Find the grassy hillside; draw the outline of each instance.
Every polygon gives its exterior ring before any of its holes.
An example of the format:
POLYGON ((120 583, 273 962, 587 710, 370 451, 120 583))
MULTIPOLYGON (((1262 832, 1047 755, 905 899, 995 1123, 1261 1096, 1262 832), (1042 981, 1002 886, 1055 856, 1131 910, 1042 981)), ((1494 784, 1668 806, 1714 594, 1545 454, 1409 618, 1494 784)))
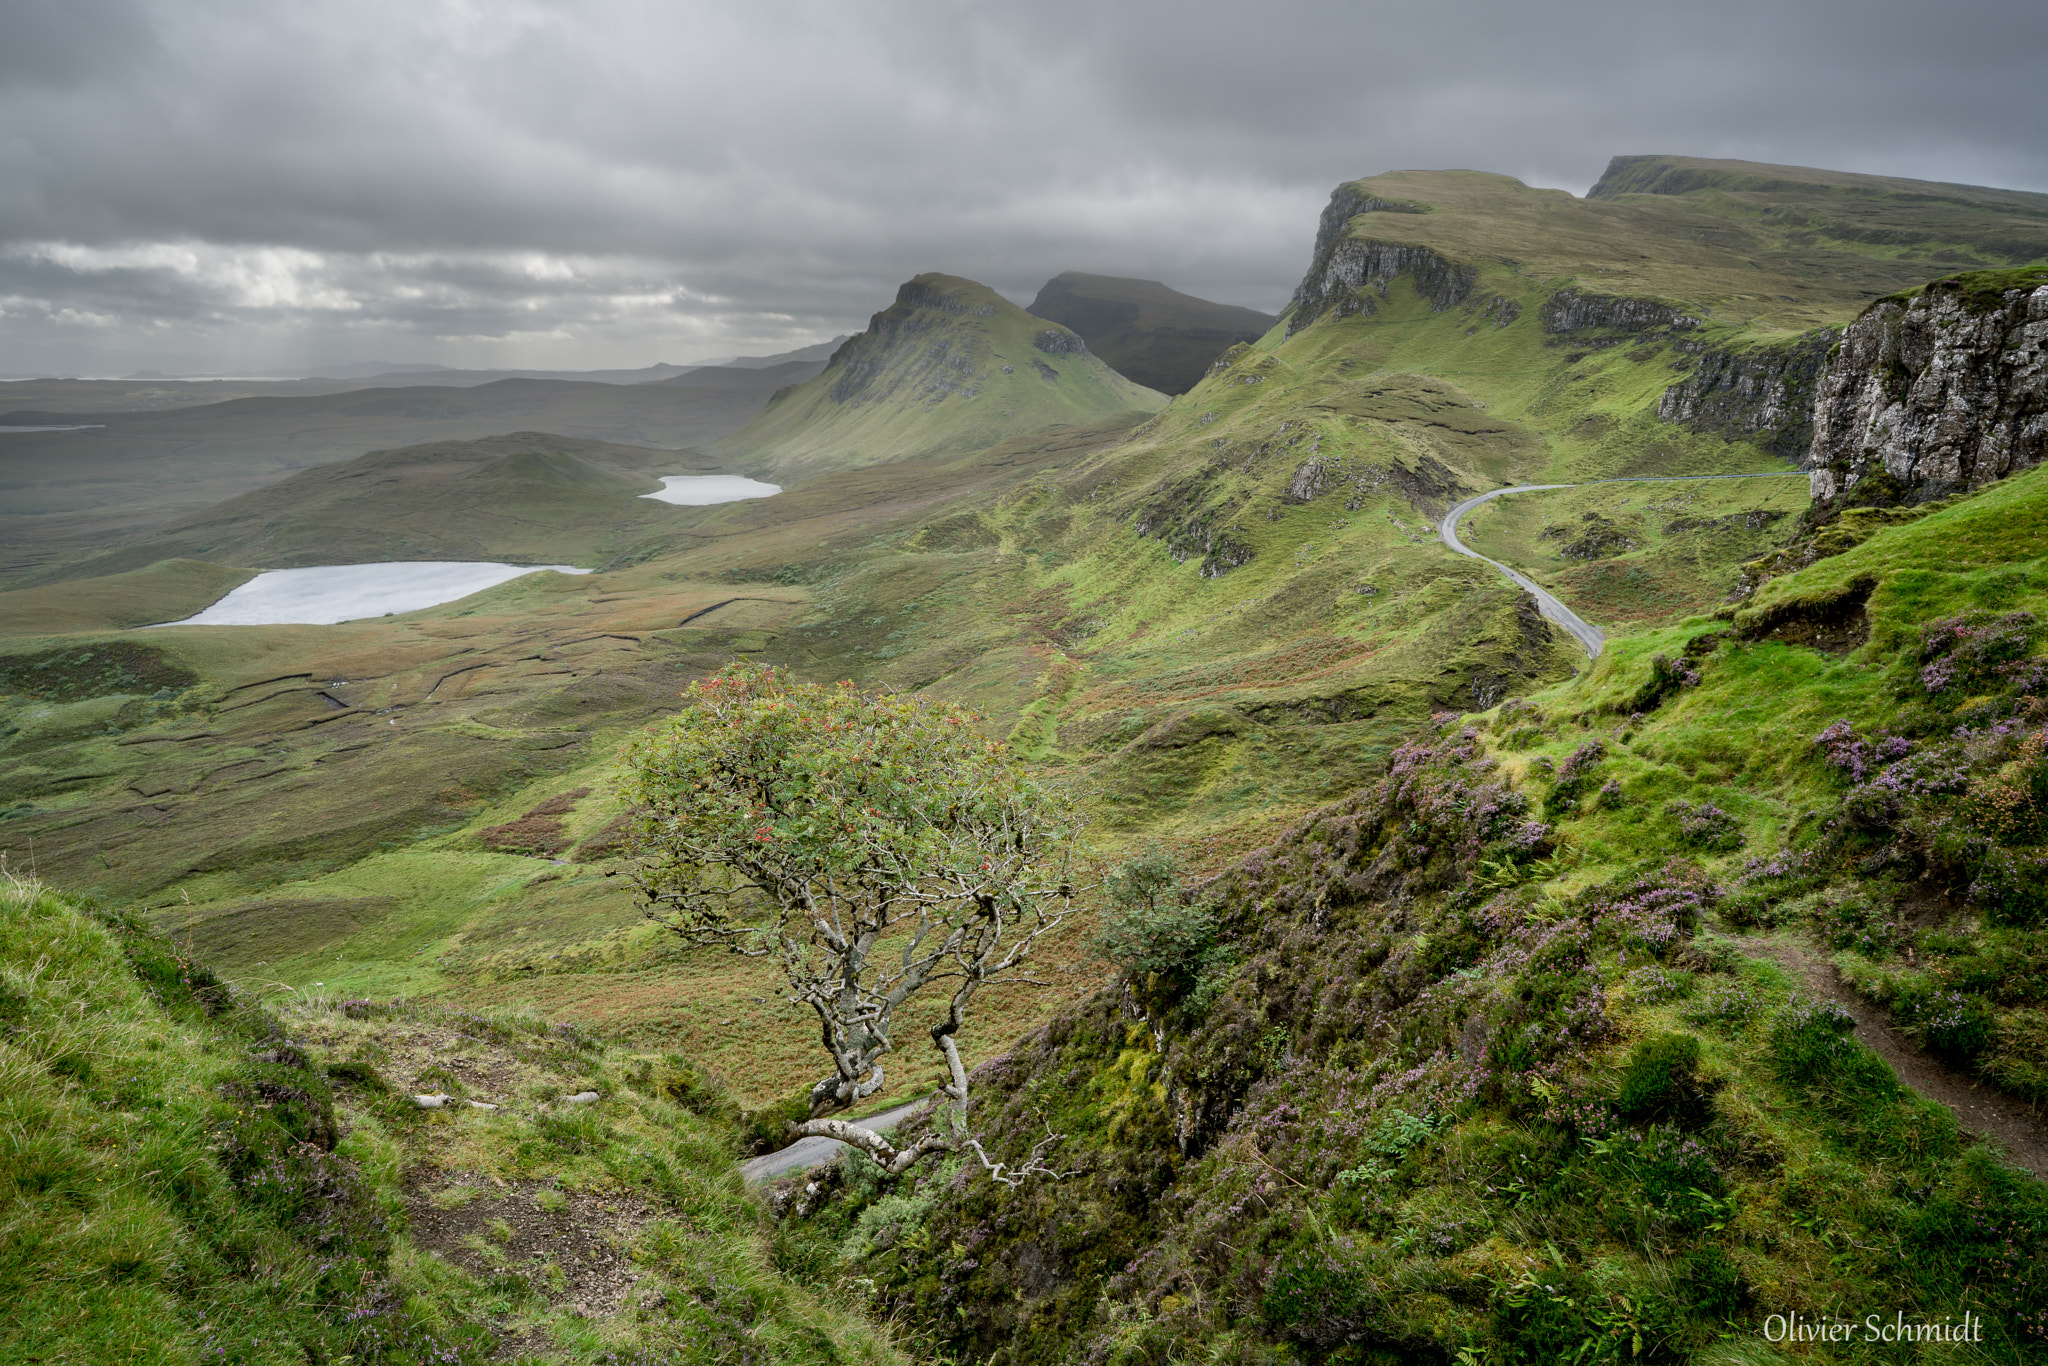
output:
POLYGON ((1499 498, 1473 509, 1460 523, 1460 537, 1473 549, 1525 572, 1587 619, 1624 627, 1713 610, 1729 593, 1728 565, 1760 556, 1788 540, 1809 502, 1806 479, 1795 475, 1770 481, 1719 480, 1679 483, 1596 484, 1499 498))
POLYGON ((886 1337, 834 1303, 789 1285, 771 1267, 761 1212, 743 1193, 735 1167, 737 1110, 676 1061, 627 1055, 535 1018, 384 1008, 328 997, 267 1013, 130 918, 92 910, 12 874, 0 882, 0 1123, 9 1156, 0 1166, 0 1280, 9 1310, 0 1326, 0 1355, 11 1361, 156 1363, 730 1361, 743 1349, 783 1362, 898 1362, 886 1337), (451 1109, 424 1112, 409 1097, 424 1092, 454 1096, 451 1109))
MULTIPOLYGON (((0 434, 0 576, 17 580, 28 571, 85 557, 133 535, 311 467, 381 449, 426 442, 471 440, 512 432, 554 432, 568 438, 672 449, 700 445, 743 425, 788 378, 757 371, 732 370, 692 385, 617 385, 541 380, 509 380, 467 388, 406 387, 287 398, 255 397, 162 411, 97 414, 95 430, 0 434)), ((53 416, 14 412, 9 426, 53 416)))
POLYGON ((691 473, 706 468, 701 456, 530 433, 518 433, 471 442, 438 442, 369 454, 316 467, 173 522, 113 551, 65 566, 64 576, 90 580, 171 559, 274 568, 397 560, 501 560, 517 563, 605 563, 646 544, 667 546, 682 524, 675 508, 640 497, 661 487, 658 475, 691 473))
MULTIPOLYGON (((1374 779, 1391 750, 1433 712, 1478 710, 1567 681, 1588 663, 1488 567, 1444 551, 1430 530, 1448 502, 1508 481, 1787 469, 1757 438, 1659 418, 1668 390, 1693 381, 1712 348, 1766 350, 1790 328, 1841 321, 1861 305, 1844 277, 1905 269, 1873 243, 1817 246, 1824 270, 1756 254, 1735 265, 1694 249, 1714 194, 1578 201, 1490 176, 1414 174, 1352 192, 1432 212, 1360 211, 1332 231, 1425 234, 1472 271, 1466 297, 1444 304, 1427 261, 1227 356, 1166 409, 1020 434, 975 449, 970 410, 993 395, 841 406, 800 387, 821 430, 879 434, 863 456, 904 455, 922 421, 937 452, 793 480, 778 498, 695 510, 643 505, 669 523, 588 578, 541 576, 422 613, 330 627, 181 628, 122 640, 116 575, 0 597, 0 620, 21 622, 0 660, 0 848, 193 935, 236 981, 524 1006, 697 1052, 758 1102, 815 1077, 808 1039, 780 1013, 767 977, 663 942, 603 870, 616 744, 669 707, 689 679, 741 654, 819 678, 926 691, 980 707, 992 732, 1090 795, 1096 842, 1110 854, 1156 838, 1210 873, 1374 779), (1585 303, 1594 267, 1629 273, 1669 314, 1604 312, 1585 303), (110 673, 100 652, 118 643, 162 650, 163 678, 140 661, 110 673), (1717 290, 1737 286, 1780 313, 1740 326, 1717 290), (1555 247, 1539 231, 1548 214, 1571 229, 1555 247), (1538 256, 1554 249, 1565 273, 1541 275, 1538 256)), ((1541 558, 1569 543, 1540 533, 1594 512, 1644 543, 1606 558, 1527 563, 1602 626, 1655 633, 1715 602, 1800 506, 1797 478, 1514 495, 1479 517, 1475 545, 1541 558)), ((968 1050, 979 1061, 1086 996, 1104 979, 1079 926, 1048 958, 1054 990, 991 996, 968 1050)), ((988 318, 914 306, 900 315, 953 348, 959 327, 1044 326, 990 306, 988 318)), ((162 565, 134 573, 171 595, 188 571, 162 565)), ((1066 392, 1017 364, 1026 395, 1066 392)), ((877 384, 930 382, 886 366, 877 384)), ((262 544, 264 519, 234 523, 262 544)), ((340 500, 322 518, 348 526, 340 500)))
POLYGON ((927 273, 903 285, 894 304, 873 317, 867 330, 839 347, 821 375, 776 396, 758 418, 711 448, 722 458, 743 458, 783 473, 799 474, 978 450, 1010 437, 1160 407, 1160 396, 1125 379, 1091 355, 1072 331, 1030 316, 981 284, 948 276, 927 273))
POLYGON ((1318 812, 1144 924, 1152 953, 1125 993, 1105 992, 979 1073, 978 1125, 1006 1136, 1010 1161, 1052 1129, 1066 1179, 1010 1188, 942 1172, 893 1182, 854 1170, 790 1232, 826 1282, 857 1258, 882 1307, 942 1331, 957 1350, 995 1363, 1166 1360, 1197 1351, 1233 1361, 2038 1361, 2047 1335, 2048 1129, 2039 1118, 2048 797, 2047 471, 1933 509, 1770 585, 1743 609, 1626 639, 1584 676, 1419 733, 1363 790, 1318 812), (1981 1315, 1981 1348, 1868 1342, 1865 1319, 1950 1326, 1981 1315), (1854 1325, 1853 1338, 1782 1353, 1761 1340, 1771 1314, 1854 1325), (891 1235, 877 1275, 875 1227, 891 1235))
POLYGON ((1033 315, 1064 325, 1083 337, 1094 355, 1134 382, 1167 394, 1181 394, 1194 386, 1217 355, 1235 343, 1257 341, 1277 319, 1243 307, 1218 304, 1172 290, 1158 282, 1065 271, 1043 285, 1028 310, 1033 315))

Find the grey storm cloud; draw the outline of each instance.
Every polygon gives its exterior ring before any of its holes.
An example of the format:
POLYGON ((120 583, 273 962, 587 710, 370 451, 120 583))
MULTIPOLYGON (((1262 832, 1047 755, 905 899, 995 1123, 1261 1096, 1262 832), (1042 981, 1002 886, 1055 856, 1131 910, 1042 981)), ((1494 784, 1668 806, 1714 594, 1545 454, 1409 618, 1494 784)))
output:
POLYGON ((1060 269, 1150 276, 1203 296, 1274 310, 1300 276, 1320 204, 1340 180, 1406 167, 1472 167, 1583 191, 1614 153, 1677 152, 2048 190, 2048 116, 2042 104, 2048 11, 2036 1, 1693 3, 1149 3, 758 0, 743 6, 624 0, 355 0, 328 5, 257 0, 0 0, 0 368, 31 368, 38 349, 60 343, 292 362, 360 357, 597 367, 797 344, 858 326, 908 275, 933 268, 971 276, 1021 299, 1060 269))

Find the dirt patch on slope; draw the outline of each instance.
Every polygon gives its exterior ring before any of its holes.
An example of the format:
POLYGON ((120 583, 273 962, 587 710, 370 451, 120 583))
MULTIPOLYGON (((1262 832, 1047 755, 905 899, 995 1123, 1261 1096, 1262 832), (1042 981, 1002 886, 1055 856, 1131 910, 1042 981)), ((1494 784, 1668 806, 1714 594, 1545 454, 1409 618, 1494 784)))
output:
POLYGON ((1857 1021, 1855 1036, 1883 1059, 1902 1083, 1951 1110, 1964 1130, 1996 1144, 2014 1164, 2048 1179, 2048 1126, 2034 1107, 2002 1094, 1981 1081, 1926 1054, 1891 1027, 1881 1011, 1849 988, 1829 961, 1796 944, 1731 936, 1733 942, 1753 956, 1769 958, 1787 969, 1819 995, 1844 1007, 1857 1021))
POLYGON ((485 1174, 421 1169, 408 1175, 406 1189, 410 1234, 416 1245, 485 1280, 514 1276, 553 1304, 593 1318, 617 1312, 635 1280, 627 1247, 639 1230, 658 1216, 653 1206, 633 1195, 561 1191, 546 1183, 507 1184, 485 1174))

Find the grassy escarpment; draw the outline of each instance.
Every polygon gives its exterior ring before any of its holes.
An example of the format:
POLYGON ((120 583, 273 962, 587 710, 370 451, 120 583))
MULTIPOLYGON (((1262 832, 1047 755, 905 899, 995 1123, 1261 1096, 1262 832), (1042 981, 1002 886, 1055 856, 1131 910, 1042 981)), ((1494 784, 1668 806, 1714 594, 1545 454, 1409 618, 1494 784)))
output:
POLYGON ((674 1062, 615 1054, 572 1031, 520 1016, 456 1014, 327 998, 277 1015, 259 1008, 140 925, 13 877, 0 887, 0 1122, 8 1156, 0 1165, 0 1279, 10 1309, 0 1329, 0 1354, 17 1361, 249 1362, 728 1361, 742 1351, 790 1362, 898 1361, 886 1338, 840 1308, 790 1286, 769 1267, 761 1219, 733 1169, 735 1110, 674 1062), (450 1109, 421 1111, 410 1092, 453 1095, 450 1109))
MULTIPOLYGON (((1066 1178, 1008 1190, 970 1175, 892 1185, 848 1173, 842 1199, 810 1203, 786 1234, 824 1278, 886 1246, 878 1299, 998 1361, 1164 1360, 1196 1346, 1228 1360, 1749 1360, 1768 1314, 1861 1320, 1872 1304, 1927 1322, 1984 1316, 1987 1360, 2035 1360, 2048 1327, 2048 1293, 2032 1272, 2048 1243, 2048 1189, 1912 1092, 1857 1039, 1832 993, 1852 988, 1955 1075, 2039 1100, 2041 856, 2048 844, 2042 514, 2048 483, 2038 471, 1945 505, 1770 584, 1739 611, 1621 640, 1592 671, 1397 749, 1382 777, 1186 895, 1178 952, 1050 1025, 979 1076, 978 1120, 1020 1153, 1053 1132, 1066 1178)), ((1820 1360, 1913 1359, 1862 1339, 1808 1349, 1820 1360)))

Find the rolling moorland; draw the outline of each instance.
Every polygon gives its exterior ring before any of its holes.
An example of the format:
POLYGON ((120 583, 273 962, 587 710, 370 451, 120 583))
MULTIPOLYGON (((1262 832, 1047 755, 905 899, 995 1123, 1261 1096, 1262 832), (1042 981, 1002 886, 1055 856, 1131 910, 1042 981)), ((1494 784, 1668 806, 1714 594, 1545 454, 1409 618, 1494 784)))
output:
MULTIPOLYGON (((153 1110, 112 1044, 77 1043, 35 965, 53 935, 128 1008, 125 1039, 233 1108, 232 1057, 270 1051, 298 1110, 276 1114, 277 1204, 239 1158, 193 1168, 204 1198, 90 1145, 11 1177, 37 1219, 126 1198, 161 1202, 161 1247, 77 1253, 91 1280, 53 1279, 41 1252, 8 1263, 51 1309, 25 1332, 117 1332, 67 1298, 113 1287, 182 1325, 159 1359, 197 1360, 228 1299, 242 1295, 302 1344, 381 1294, 391 1340, 460 1353, 755 1352, 761 1360, 886 1359, 886 1352, 992 1361, 1775 1360, 1766 1315, 1983 1314, 1991 1360, 2033 1360, 2048 1309, 2030 1274, 2048 1232, 2039 1123, 2040 958, 2042 478, 2024 383, 1979 391, 2018 458, 1981 479, 1846 473, 1810 508, 1800 478, 1612 485, 1591 480, 1794 471, 1816 451, 1813 397, 1935 373, 1923 352, 1978 329, 1992 378, 2036 373, 2048 197, 1734 163, 1623 157, 1584 200, 1480 173, 1397 173, 1339 187, 1290 312, 1168 405, 971 282, 923 276, 824 369, 684 466, 592 436, 443 441, 329 464, 138 537, 130 560, 50 557, 0 602, 0 774, 9 858, 98 912, 25 888, 7 970, 30 1105, 51 1132, 229 1121, 153 1110), (978 1130, 1018 1153, 1051 1123, 1071 1177, 1009 1190, 948 1164, 889 1180, 848 1162, 758 1213, 729 1159, 818 1068, 769 976, 664 942, 605 872, 617 848, 616 745, 732 657, 972 704, 1027 762, 1085 793, 1103 859, 1159 847, 1184 870, 1168 953, 1106 965, 1079 926, 1044 955, 1049 989, 991 993, 969 1029, 978 1130), (255 570, 302 562, 327 526, 360 558, 431 558, 436 520, 389 516, 398 505, 466 506, 465 555, 590 565, 590 577, 533 576, 437 609, 328 627, 129 629, 191 613, 255 570), (307 1271, 287 1296, 237 1271, 329 1235, 312 1202, 372 1201, 408 1233, 354 1250, 349 1287, 307 1271), (1433 532, 1449 504, 1512 483, 1587 485, 1493 499, 1463 533, 1609 631, 1593 661, 1487 565, 1450 554, 1433 532), (632 501, 683 468, 778 477, 780 497, 703 509, 632 501), (529 1258, 542 1216, 570 1220, 614 1291, 529 1258), (419 1114, 377 1100, 380 1086, 488 1099, 505 1110, 419 1114), (275 1025, 205 973, 284 1003, 275 1025), (169 1268, 199 1245, 229 1249, 199 1278, 169 1268)), ((1805 1359, 1926 1359, 1860 1343, 1804 1345, 1805 1359)), ((908 1059, 884 1104, 929 1084, 908 1059)))
MULTIPOLYGON (((76 577, 78 557, 161 523, 301 471, 376 447, 539 430, 574 438, 669 448, 707 442, 745 423, 775 390, 815 374, 817 362, 793 360, 774 367, 694 370, 661 382, 624 385, 580 380, 508 379, 468 386, 413 384, 283 396, 260 395, 122 412, 78 407, 22 408, 0 413, 0 426, 87 426, 82 429, 6 434, 0 452, 0 487, 7 495, 0 517, 0 574, 36 581, 37 572, 76 577)), ((113 401, 129 400, 134 387, 115 382, 93 388, 115 390, 113 401)), ((32 380, 0 389, 36 391, 51 387, 32 380)), ((184 387, 166 384, 150 386, 157 395, 184 387)))

